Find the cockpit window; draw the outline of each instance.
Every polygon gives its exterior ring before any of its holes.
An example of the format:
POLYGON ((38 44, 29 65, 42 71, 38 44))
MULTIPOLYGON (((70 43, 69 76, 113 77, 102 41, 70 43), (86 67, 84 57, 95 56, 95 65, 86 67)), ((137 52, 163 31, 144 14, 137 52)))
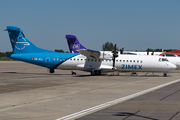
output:
POLYGON ((160 57, 159 60, 160 63, 162 61, 160 57))
POLYGON ((168 59, 166 58, 159 58, 159 62, 162 62, 166 61, 167 63, 168 59))
POLYGON ((166 58, 162 58, 162 62, 167 61, 169 60, 166 58))

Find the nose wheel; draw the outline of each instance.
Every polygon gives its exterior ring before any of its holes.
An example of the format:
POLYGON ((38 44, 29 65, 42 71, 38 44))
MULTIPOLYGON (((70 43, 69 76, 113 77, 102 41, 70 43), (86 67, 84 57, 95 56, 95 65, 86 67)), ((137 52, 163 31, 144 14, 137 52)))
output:
POLYGON ((163 72, 163 76, 166 77, 167 77, 167 72, 163 72))

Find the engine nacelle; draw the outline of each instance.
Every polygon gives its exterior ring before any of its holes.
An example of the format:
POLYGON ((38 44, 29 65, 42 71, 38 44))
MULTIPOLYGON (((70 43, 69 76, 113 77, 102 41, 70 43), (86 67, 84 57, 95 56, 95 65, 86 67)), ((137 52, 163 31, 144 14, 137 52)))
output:
POLYGON ((112 60, 113 56, 113 53, 112 53, 108 51, 100 51, 100 57, 98 58, 103 59, 105 59, 112 60))

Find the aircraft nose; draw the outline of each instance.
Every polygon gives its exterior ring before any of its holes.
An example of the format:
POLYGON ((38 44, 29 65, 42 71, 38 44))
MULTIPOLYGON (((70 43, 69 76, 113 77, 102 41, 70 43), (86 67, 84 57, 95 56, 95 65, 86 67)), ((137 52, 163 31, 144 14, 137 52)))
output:
POLYGON ((170 66, 173 71, 175 68, 176 70, 177 66, 171 63, 170 66))

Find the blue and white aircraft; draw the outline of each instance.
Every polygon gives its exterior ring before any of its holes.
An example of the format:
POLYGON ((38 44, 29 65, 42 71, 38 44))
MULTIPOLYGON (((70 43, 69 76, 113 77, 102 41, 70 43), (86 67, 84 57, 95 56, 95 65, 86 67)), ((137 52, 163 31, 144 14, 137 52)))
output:
POLYGON ((93 56, 87 54, 87 56, 84 55, 79 53, 60 53, 48 50, 42 49, 38 47, 37 47, 31 42, 27 39, 20 28, 15 26, 7 26, 7 29, 4 31, 8 31, 9 36, 14 54, 8 55, 7 56, 7 57, 18 60, 37 65, 48 68, 50 71, 50 73, 54 73, 54 69, 75 70, 81 70, 91 72, 92 75, 99 74, 101 74, 101 72, 112 71, 132 71, 157 72, 155 71, 162 72, 167 72, 176 68, 177 67, 173 64, 168 62, 168 60, 163 58, 160 56, 155 57, 151 56, 118 56, 118 55, 115 49, 114 53, 110 56, 102 55, 98 53, 93 54, 93 56))

